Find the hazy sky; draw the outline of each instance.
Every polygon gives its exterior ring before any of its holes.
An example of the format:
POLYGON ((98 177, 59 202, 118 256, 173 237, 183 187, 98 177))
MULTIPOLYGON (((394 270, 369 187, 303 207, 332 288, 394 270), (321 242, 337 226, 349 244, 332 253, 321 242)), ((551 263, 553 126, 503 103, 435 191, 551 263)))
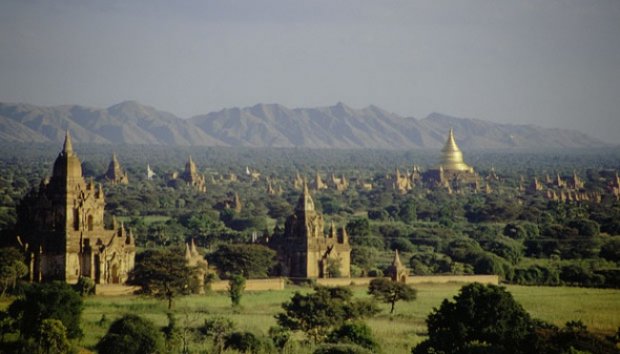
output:
POLYGON ((129 98, 184 117, 229 107, 278 102, 289 107, 327 106, 341 101, 357 109, 372 104, 402 115, 422 118, 431 112, 503 122, 577 129, 616 144, 620 135, 620 1, 488 0, 429 1, 269 0, 170 1, 152 0, 0 0, 0 101, 52 105, 72 103, 103 108, 129 98))

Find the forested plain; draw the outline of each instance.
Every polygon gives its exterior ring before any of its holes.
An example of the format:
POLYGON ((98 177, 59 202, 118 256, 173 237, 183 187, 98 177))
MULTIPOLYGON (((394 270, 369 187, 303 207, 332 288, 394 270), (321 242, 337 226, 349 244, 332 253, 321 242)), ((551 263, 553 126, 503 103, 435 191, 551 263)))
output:
MULTIPOLYGON (((97 180, 107 169, 112 153, 116 153, 130 180, 129 185, 116 185, 102 179, 106 200, 106 220, 111 226, 112 216, 132 230, 139 252, 151 249, 177 249, 192 239, 213 266, 218 264, 218 252, 232 244, 245 244, 264 237, 274 237, 283 232, 285 220, 292 212, 301 191, 293 187, 292 179, 298 174, 312 182, 318 172, 325 181, 330 175, 345 176, 351 183, 342 193, 331 188, 311 192, 318 210, 323 213, 328 228, 331 222, 347 228, 352 244, 352 275, 357 276, 383 276, 396 250, 413 275, 436 274, 498 274, 503 283, 533 286, 620 288, 620 201, 609 193, 609 184, 620 167, 620 149, 532 151, 465 151, 465 161, 474 167, 483 181, 494 172, 499 177, 490 193, 467 191, 456 193, 419 186, 406 193, 393 190, 385 180, 398 168, 403 173, 418 165, 422 170, 437 165, 439 151, 203 148, 197 147, 78 145, 74 147, 81 160, 84 176, 97 180), (600 193, 601 201, 551 201, 541 193, 527 193, 518 189, 521 180, 527 184, 546 175, 568 177, 575 173, 585 181, 584 190, 600 193), (168 182, 173 171, 182 172, 190 155, 206 178, 206 194, 183 184, 168 182), (236 192, 241 202, 240 211, 230 207, 236 192), (266 177, 272 184, 280 193, 268 194, 266 177), (146 176, 147 163, 156 176, 150 181, 146 176), (363 183, 372 183, 373 189, 362 188, 363 183), (255 173, 254 177, 245 173, 248 169, 255 173)), ((0 146, 0 228, 3 245, 11 244, 15 236, 16 207, 23 196, 51 174, 52 165, 61 147, 44 144, 13 144, 0 146)), ((249 278, 269 276, 271 270, 245 273, 249 278)), ((215 277, 226 278, 233 275, 221 269, 215 277)))
MULTIPOLYGON (((620 152, 616 149, 538 151, 467 151, 465 160, 476 169, 483 181, 493 168, 499 178, 492 193, 454 193, 417 187, 404 194, 387 187, 384 179, 398 167, 403 173, 416 165, 423 169, 434 166, 440 157, 437 151, 187 148, 137 146, 76 145, 85 177, 97 180, 107 169, 112 153, 116 153, 130 180, 129 185, 115 185, 102 180, 106 197, 106 216, 111 224, 112 215, 131 229, 140 248, 179 246, 192 239, 207 253, 213 253, 220 244, 249 242, 254 237, 272 236, 282 232, 285 220, 291 213, 300 193, 291 183, 297 173, 311 183, 318 172, 325 181, 331 174, 348 177, 350 187, 341 193, 333 189, 312 191, 317 208, 323 213, 328 227, 331 223, 347 227, 353 246, 353 275, 380 275, 389 263, 395 249, 399 249, 402 258, 415 274, 489 274, 499 274, 504 281, 523 284, 574 285, 606 287, 620 287, 620 237, 620 202, 608 194, 607 188, 616 171, 620 170, 620 152), (528 194, 517 190, 521 177, 528 185, 533 178, 548 175, 571 176, 574 171, 584 180, 586 190, 599 192, 603 197, 601 201, 560 202, 547 200, 542 194, 528 194), (182 172, 189 155, 195 161, 200 172, 206 176, 207 192, 201 193, 188 186, 168 183, 170 174, 175 171, 182 172), (237 192, 243 208, 238 212, 228 207, 237 192), (266 178, 271 179, 273 188, 281 188, 281 195, 268 195, 266 178), (151 181, 146 178, 147 163, 157 175, 151 181), (247 168, 261 174, 257 179, 246 175, 247 168), (372 191, 360 187, 360 182, 373 183, 372 191), (230 173, 237 176, 237 181, 230 181, 230 173)), ((39 145, 2 145, 0 185, 0 226, 4 242, 14 236, 15 208, 23 196, 50 175, 59 146, 39 145)))

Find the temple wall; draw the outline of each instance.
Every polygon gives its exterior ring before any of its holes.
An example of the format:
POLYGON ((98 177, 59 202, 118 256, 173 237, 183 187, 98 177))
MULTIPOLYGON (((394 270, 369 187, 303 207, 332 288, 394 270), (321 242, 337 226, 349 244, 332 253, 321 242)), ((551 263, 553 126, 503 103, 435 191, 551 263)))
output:
MULTIPOLYGON (((270 278, 268 279, 250 279, 246 280, 245 291, 260 291, 279 290, 283 290, 285 287, 285 278, 270 278)), ((211 283, 211 291, 228 291, 229 282, 226 280, 222 280, 211 283)))
MULTIPOLYGON (((406 281, 407 284, 419 284, 428 283, 432 284, 457 283, 478 283, 499 285, 499 277, 496 275, 427 275, 423 276, 409 275, 406 281)), ((334 286, 367 285, 375 278, 371 277, 356 277, 354 278, 332 278, 316 279, 317 285, 326 286, 334 286)))

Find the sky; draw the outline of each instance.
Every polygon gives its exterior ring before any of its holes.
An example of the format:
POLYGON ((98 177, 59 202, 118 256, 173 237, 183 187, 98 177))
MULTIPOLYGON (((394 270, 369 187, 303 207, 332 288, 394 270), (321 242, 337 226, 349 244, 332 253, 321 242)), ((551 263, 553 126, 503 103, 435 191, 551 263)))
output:
POLYGON ((41 105, 77 104, 102 108, 127 100, 135 100, 185 118, 229 107, 243 107, 261 103, 279 103, 290 108, 328 106, 341 101, 355 109, 373 105, 407 117, 423 118, 432 112, 513 124, 529 124, 578 130, 616 145, 620 136, 620 1, 616 0, 518 0, 423 0, 311 0, 176 0, 0 0, 0 101, 41 105))

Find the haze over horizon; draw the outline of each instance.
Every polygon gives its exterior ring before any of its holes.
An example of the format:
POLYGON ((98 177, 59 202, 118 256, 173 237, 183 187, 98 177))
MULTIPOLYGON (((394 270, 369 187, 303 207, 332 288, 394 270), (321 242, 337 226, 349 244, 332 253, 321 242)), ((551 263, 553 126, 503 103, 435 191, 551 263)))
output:
POLYGON ((330 106, 339 101, 358 109, 372 104, 404 116, 423 118, 432 112, 512 124, 532 124, 578 130, 616 145, 620 128, 620 1, 470 1, 466 2, 400 1, 385 3, 362 0, 295 2, 281 0, 251 1, 154 1, 4 0, 0 5, 0 101, 47 105, 76 104, 101 108, 132 99, 185 118, 229 107, 243 107, 261 103, 278 103, 288 107, 330 106))

